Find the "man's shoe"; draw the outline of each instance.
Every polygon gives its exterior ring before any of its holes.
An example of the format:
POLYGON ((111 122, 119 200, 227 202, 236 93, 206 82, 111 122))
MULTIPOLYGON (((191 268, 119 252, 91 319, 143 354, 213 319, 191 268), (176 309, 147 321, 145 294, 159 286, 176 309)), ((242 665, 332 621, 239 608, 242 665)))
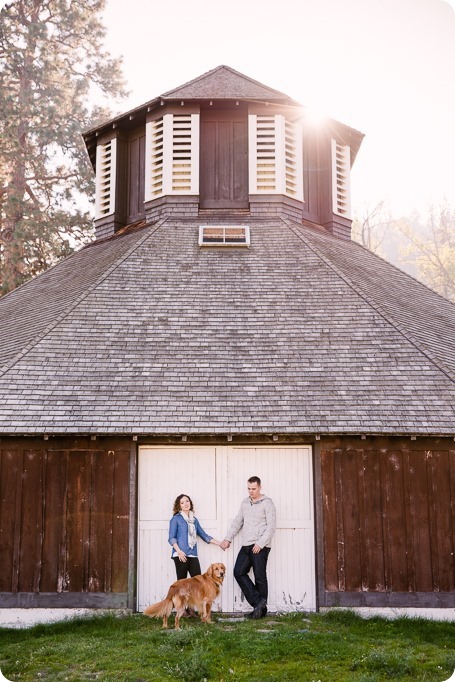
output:
POLYGON ((264 617, 267 613, 267 604, 265 600, 261 600, 256 606, 251 613, 247 614, 246 618, 253 619, 259 619, 264 617))

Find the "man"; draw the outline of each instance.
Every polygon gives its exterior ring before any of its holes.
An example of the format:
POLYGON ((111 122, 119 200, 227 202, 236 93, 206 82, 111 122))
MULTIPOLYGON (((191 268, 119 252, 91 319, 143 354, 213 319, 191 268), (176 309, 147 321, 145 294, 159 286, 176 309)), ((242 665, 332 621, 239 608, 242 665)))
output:
POLYGON ((234 576, 248 602, 254 609, 247 617, 254 619, 263 618, 267 613, 268 584, 266 570, 267 562, 271 547, 271 541, 276 528, 276 511, 273 501, 261 492, 261 481, 259 477, 253 476, 247 481, 248 495, 241 503, 240 509, 220 546, 224 549, 228 548, 236 534, 242 529, 242 546, 237 557, 234 569, 234 576), (253 568, 255 582, 252 581, 248 574, 251 568, 253 568))

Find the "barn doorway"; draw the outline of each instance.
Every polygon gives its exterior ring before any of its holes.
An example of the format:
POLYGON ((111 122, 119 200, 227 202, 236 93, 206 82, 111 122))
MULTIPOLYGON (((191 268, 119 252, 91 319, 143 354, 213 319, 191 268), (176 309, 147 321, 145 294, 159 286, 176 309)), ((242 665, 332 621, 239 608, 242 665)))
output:
MULTIPOLYGON (((251 475, 258 475, 262 480, 262 491, 273 499, 277 509, 277 529, 273 542, 268 565, 269 585, 269 611, 291 611, 316 610, 312 453, 310 446, 264 447, 260 446, 196 447, 140 446, 139 451, 138 484, 138 589, 137 607, 140 612, 148 605, 162 599, 171 583, 175 580, 175 570, 168 541, 168 526, 174 500, 181 493, 189 494, 194 502, 196 514, 203 528, 215 538, 222 539, 243 498, 247 495, 246 482, 251 475)), ((222 561, 227 565, 227 576, 220 596, 213 609, 230 613, 250 610, 233 577, 234 562, 240 546, 240 536, 236 536, 230 549, 225 552, 215 545, 207 545, 199 539, 198 546, 201 565, 203 572, 211 562, 222 561)))

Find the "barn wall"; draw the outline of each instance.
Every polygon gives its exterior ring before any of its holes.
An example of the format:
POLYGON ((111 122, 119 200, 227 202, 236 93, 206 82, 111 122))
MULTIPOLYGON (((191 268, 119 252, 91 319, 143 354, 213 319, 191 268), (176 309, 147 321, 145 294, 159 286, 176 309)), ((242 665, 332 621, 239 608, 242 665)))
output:
MULTIPOLYGON (((315 443, 315 492, 317 548, 317 589, 319 606, 379 606, 453 607, 455 595, 455 444, 452 439, 348 438, 323 438, 315 443)), ((129 438, 67 439, 0 438, 0 603, 4 606, 134 607, 136 558, 136 444, 129 438)), ((194 443, 207 444, 207 439, 197 439, 194 443)))
POLYGON ((1 439, 0 444, 0 554, 2 558, 0 573, 0 598, 3 606, 126 606, 128 589, 129 517, 129 472, 130 448, 127 441, 111 439, 89 440, 1 439))
POLYGON ((320 444, 320 479, 323 526, 319 537, 322 544, 319 591, 320 605, 369 606, 453 606, 455 586, 455 445, 452 439, 378 439, 334 439, 320 444))

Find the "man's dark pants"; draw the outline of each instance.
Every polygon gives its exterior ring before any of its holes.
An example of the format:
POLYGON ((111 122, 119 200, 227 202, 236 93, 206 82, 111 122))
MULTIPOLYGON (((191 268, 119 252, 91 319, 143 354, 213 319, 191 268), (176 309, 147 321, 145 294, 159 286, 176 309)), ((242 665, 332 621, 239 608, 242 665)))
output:
POLYGON ((242 546, 237 557, 234 569, 234 576, 242 591, 246 599, 253 608, 263 601, 267 602, 268 592, 268 586, 266 569, 270 548, 264 547, 259 553, 255 554, 252 552, 254 545, 242 546), (253 568, 255 582, 254 584, 248 574, 251 568, 253 568))

